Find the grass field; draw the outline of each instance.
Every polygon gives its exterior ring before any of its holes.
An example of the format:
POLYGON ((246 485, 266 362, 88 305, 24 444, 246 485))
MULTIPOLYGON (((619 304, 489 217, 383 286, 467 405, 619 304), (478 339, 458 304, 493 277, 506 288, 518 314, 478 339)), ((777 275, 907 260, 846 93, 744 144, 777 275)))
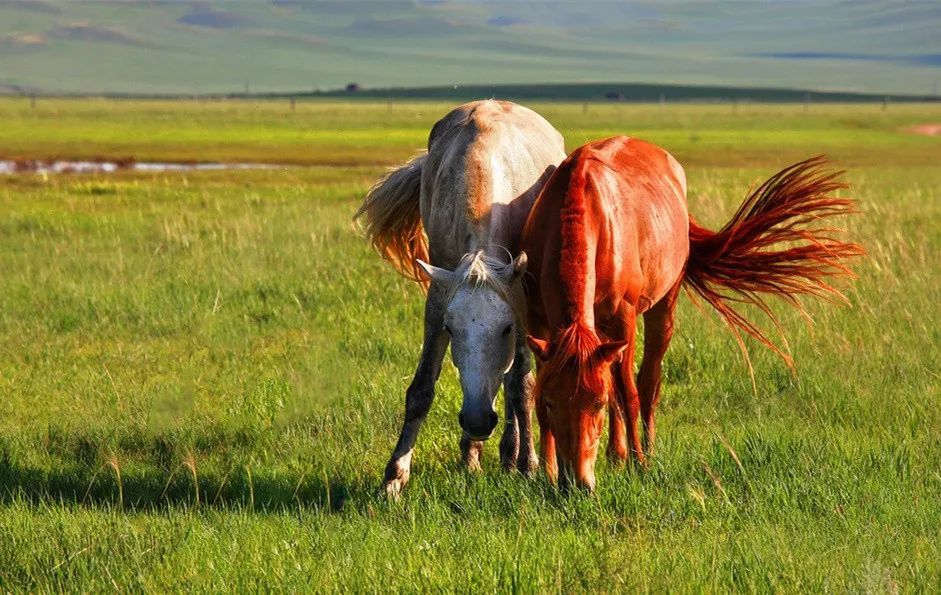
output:
POLYGON ((485 448, 484 474, 468 475, 457 465, 459 388, 450 365, 442 375, 435 405, 418 441, 410 483, 400 503, 378 497, 382 470, 397 436, 406 388, 419 350, 421 295, 372 253, 349 220, 364 192, 383 170, 420 147, 446 104, 405 104, 273 103, 154 103, 2 100, 0 106, 0 155, 7 157, 135 157, 140 160, 240 160, 305 165, 281 170, 86 176, 0 176, 0 591, 200 590, 491 591, 935 591, 941 588, 941 365, 940 262, 941 252, 941 140, 902 132, 916 123, 941 122, 941 106, 737 106, 604 106, 534 105, 564 133, 570 149, 591 138, 625 132, 663 144, 688 168, 691 210, 707 225, 722 225, 752 184, 794 160, 825 151, 844 169, 862 213, 845 223, 869 253, 847 291, 850 307, 810 303, 814 326, 781 308, 798 377, 770 353, 751 344, 757 395, 733 339, 712 314, 682 298, 678 332, 667 360, 656 457, 648 471, 619 470, 601 461, 596 495, 558 494, 542 476, 529 480, 500 472, 495 439, 485 448))

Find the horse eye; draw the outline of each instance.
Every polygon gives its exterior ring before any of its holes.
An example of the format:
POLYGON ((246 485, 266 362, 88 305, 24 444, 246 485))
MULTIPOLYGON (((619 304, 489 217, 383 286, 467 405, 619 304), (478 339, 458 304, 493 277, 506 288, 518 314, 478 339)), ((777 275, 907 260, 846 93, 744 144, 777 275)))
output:
POLYGON ((507 336, 508 335, 512 332, 513 326, 512 324, 506 327, 502 332, 503 336, 507 336))

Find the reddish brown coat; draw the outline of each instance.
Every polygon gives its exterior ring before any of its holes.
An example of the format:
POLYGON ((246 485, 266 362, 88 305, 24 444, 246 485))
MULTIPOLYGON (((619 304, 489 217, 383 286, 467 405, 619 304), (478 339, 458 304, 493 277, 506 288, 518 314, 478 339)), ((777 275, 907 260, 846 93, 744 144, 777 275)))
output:
POLYGON ((531 347, 541 361, 535 390, 544 461, 551 477, 560 471, 563 477, 593 489, 594 468, 605 405, 609 406, 609 456, 626 460, 629 448, 640 462, 649 453, 655 434, 654 413, 659 396, 661 363, 672 335, 676 299, 682 282, 717 309, 737 334, 741 330, 774 347, 758 328, 732 307, 737 300, 755 304, 771 315, 760 294, 780 294, 795 304, 794 294, 839 295, 825 280, 830 275, 848 273, 843 260, 863 253, 859 246, 834 239, 828 229, 807 229, 808 223, 852 210, 852 201, 829 195, 844 186, 835 180, 839 173, 824 171, 820 157, 799 163, 779 172, 747 198, 730 222, 716 233, 691 223, 687 209, 685 176, 679 164, 663 149, 636 139, 617 137, 585 144, 564 161, 543 188, 524 227, 522 247, 529 257, 528 312, 531 347), (644 354, 636 384, 633 371, 635 326, 639 315, 644 315, 644 354), (644 423, 646 446, 641 445, 637 424, 639 415, 644 423))

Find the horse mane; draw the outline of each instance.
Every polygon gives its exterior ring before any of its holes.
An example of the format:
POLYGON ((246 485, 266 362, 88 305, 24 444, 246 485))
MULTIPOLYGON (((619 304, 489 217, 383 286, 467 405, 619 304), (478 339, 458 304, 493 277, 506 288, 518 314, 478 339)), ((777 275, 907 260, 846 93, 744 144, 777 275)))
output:
POLYGON ((560 220, 561 247, 559 266, 559 286, 566 299, 564 304, 568 319, 573 321, 551 337, 549 345, 549 359, 544 362, 537 375, 536 390, 541 391, 546 379, 574 368, 579 387, 593 393, 598 393, 600 379, 597 373, 597 363, 592 359, 602 342, 596 331, 586 320, 586 309, 591 308, 590 288, 588 287, 589 263, 593 261, 589 248, 587 223, 588 215, 588 202, 586 198, 592 184, 589 162, 598 162, 610 167, 603 159, 583 147, 577 150, 567 159, 568 164, 575 159, 581 159, 573 168, 561 167, 562 174, 569 177, 562 182, 566 188, 559 216, 560 220))
POLYGON ((525 321, 525 303, 521 285, 512 283, 513 271, 513 262, 505 263, 502 259, 487 255, 482 249, 464 255, 455 270, 455 280, 451 283, 446 296, 446 301, 450 301, 462 287, 470 286, 475 289, 480 288, 488 288, 492 290, 502 299, 510 305, 518 321, 525 321))
POLYGON ((537 376, 535 391, 539 395, 547 378, 556 376, 574 365, 576 371, 578 386, 590 392, 597 392, 599 379, 596 373, 597 369, 596 363, 593 359, 593 355, 601 344, 601 340, 595 330, 582 320, 578 320, 562 330, 550 340, 549 358, 541 367, 537 376))

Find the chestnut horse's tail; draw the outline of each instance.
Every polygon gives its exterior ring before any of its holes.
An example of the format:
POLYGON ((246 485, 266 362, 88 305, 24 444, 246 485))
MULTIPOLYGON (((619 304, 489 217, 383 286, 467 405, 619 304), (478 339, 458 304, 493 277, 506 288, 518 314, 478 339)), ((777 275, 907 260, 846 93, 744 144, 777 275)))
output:
POLYGON ((714 307, 732 329, 744 353, 741 330, 754 337, 777 353, 793 368, 792 359, 764 335, 758 327, 735 308, 735 303, 755 305, 776 324, 776 318, 764 300, 768 293, 781 296, 803 311, 796 297, 804 293, 825 298, 845 300, 844 296, 828 282, 828 277, 853 274, 846 264, 847 259, 864 254, 860 245, 835 239, 836 229, 816 226, 823 219, 852 212, 855 208, 851 199, 832 196, 833 192, 848 187, 837 179, 843 173, 825 168, 826 160, 819 156, 789 166, 770 178, 748 196, 730 221, 718 232, 709 231, 690 220, 690 254, 684 280, 686 286, 714 307))
POLYGON ((387 261, 402 275, 425 286, 428 286, 415 259, 428 260, 428 245, 423 230, 420 211, 420 192, 422 169, 428 154, 423 154, 414 158, 403 166, 390 172, 370 189, 354 216, 354 220, 365 216, 365 231, 372 244, 387 261))

